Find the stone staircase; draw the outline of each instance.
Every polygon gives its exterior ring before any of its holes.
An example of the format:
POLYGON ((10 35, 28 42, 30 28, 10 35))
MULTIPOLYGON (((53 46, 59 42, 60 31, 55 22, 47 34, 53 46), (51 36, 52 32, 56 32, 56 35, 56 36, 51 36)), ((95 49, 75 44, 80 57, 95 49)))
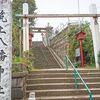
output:
POLYGON ((37 69, 47 69, 56 68, 60 68, 57 62, 52 55, 47 47, 46 48, 42 42, 33 42, 33 46, 34 58, 34 67, 37 69))
MULTIPOLYGON (((35 92, 35 94, 36 100, 89 100, 89 96, 84 86, 79 78, 78 79, 78 89, 75 89, 74 84, 73 70, 71 69, 67 70, 67 71, 64 69, 43 69, 35 71, 29 73, 26 79, 26 94, 28 99, 28 97, 30 92, 35 92)), ((100 70, 93 69, 89 70, 91 69, 80 69, 78 70, 88 86, 91 91, 92 91, 93 95, 93 100, 100 100, 100 70)))

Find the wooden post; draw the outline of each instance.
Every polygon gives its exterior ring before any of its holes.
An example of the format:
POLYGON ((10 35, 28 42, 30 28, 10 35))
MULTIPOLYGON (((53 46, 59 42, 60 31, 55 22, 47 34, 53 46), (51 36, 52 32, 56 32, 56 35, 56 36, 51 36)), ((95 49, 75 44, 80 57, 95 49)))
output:
POLYGON ((84 67, 84 62, 83 49, 82 44, 82 40, 78 40, 80 41, 80 48, 81 60, 82 67, 84 67))
POLYGON ((0 0, 0 69, 1 67, 0 76, 1 76, 0 83, 0 100, 11 100, 11 74, 12 58, 12 31, 11 33, 12 29, 12 15, 11 4, 11 0, 0 0))

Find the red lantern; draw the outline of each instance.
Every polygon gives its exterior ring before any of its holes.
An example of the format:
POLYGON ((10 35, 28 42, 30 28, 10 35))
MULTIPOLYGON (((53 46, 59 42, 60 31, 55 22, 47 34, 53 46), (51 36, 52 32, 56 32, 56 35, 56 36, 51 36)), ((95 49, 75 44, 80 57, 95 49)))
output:
POLYGON ((82 31, 80 31, 80 32, 76 34, 76 38, 79 40, 83 40, 85 33, 82 31))

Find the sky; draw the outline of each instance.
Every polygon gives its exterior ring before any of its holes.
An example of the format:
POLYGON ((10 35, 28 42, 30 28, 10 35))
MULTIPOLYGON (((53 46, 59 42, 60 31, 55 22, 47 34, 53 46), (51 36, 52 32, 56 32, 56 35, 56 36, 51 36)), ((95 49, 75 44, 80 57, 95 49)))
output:
MULTIPOLYGON (((44 14, 48 14, 49 13, 54 14, 58 13, 56 14, 62 14, 60 13, 65 14, 70 14, 71 12, 71 14, 75 13, 73 14, 77 13, 75 14, 80 13, 89 13, 89 5, 92 3, 96 3, 98 8, 99 6, 100 8, 100 0, 39 0, 35 0, 36 2, 36 4, 37 8, 36 13, 40 14, 38 13, 42 14, 40 13, 44 14), (78 5, 78 1, 79 1, 79 8, 78 5)), ((57 21, 54 19, 51 20, 49 19, 44 19, 46 20, 43 19, 39 20, 41 19, 37 19, 37 25, 43 25, 41 26, 45 25, 44 26, 48 23, 45 23, 50 21, 48 20, 50 20, 51 25, 54 25, 55 28, 59 23, 61 23, 63 19, 59 19, 59 22, 58 23, 54 23, 57 21)), ((64 20, 65 22, 65 19, 64 20)), ((66 20, 67 22, 67 19, 66 20)))
MULTIPOLYGON (((72 14, 85 13, 89 13, 89 7, 91 3, 95 3, 97 6, 98 14, 100 11, 100 0, 35 0, 36 2, 37 10, 35 12, 39 14, 72 14)), ((88 19, 82 18, 68 18, 70 19, 66 18, 51 19, 47 18, 48 19, 36 19, 36 26, 39 27, 46 27, 48 22, 49 24, 50 22, 51 27, 52 25, 54 29, 60 28, 68 23, 68 21, 73 22, 79 22, 79 20, 81 21, 86 20, 88 19)), ((32 40, 41 40, 41 36, 40 35, 42 34, 34 34, 34 39, 32 40)))

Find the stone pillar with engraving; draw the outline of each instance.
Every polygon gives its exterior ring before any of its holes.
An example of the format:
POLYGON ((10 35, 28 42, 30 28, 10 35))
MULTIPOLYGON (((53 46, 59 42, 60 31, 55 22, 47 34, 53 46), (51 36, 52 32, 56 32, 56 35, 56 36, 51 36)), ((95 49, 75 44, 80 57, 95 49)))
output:
POLYGON ((12 13, 11 4, 11 0, 0 0, 0 100, 11 100, 11 74, 12 58, 12 31, 11 33, 12 29, 12 13))

